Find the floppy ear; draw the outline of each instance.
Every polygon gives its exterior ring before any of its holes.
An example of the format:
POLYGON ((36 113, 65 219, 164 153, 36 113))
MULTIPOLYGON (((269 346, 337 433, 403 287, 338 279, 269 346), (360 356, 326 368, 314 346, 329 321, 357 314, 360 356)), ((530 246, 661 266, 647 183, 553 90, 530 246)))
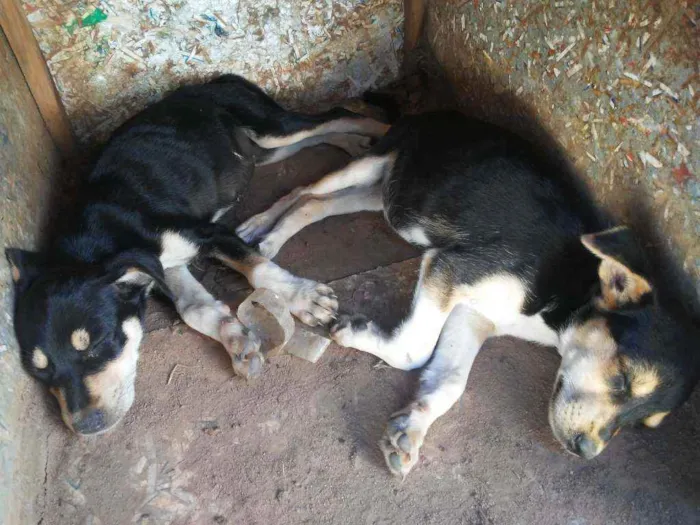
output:
POLYGON ((39 253, 13 248, 7 248, 5 252, 8 263, 10 267, 11 277, 17 290, 24 290, 44 269, 44 262, 43 258, 39 253))
POLYGON ((580 240, 588 250, 601 259, 598 272, 601 286, 601 296, 597 298, 597 306, 607 310, 617 310, 633 308, 644 304, 652 298, 652 286, 646 275, 646 261, 641 248, 633 237, 629 229, 625 227, 620 227, 593 234, 583 235, 580 240))
POLYGON ((117 285, 122 290, 124 298, 132 298, 142 293, 153 281, 169 299, 174 299, 165 281, 163 268, 158 257, 152 254, 137 250, 130 250, 119 254, 106 264, 107 273, 105 277, 106 281, 117 285))

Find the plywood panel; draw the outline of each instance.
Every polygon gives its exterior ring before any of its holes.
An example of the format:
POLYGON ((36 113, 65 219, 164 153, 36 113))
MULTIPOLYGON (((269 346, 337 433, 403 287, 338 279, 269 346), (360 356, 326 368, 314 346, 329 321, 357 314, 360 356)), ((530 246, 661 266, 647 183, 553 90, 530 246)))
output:
POLYGON ((686 2, 627 2, 622 10, 613 2, 564 3, 554 9, 537 0, 496 4, 434 0, 428 3, 426 39, 456 86, 465 109, 504 122, 516 128, 526 121, 519 111, 537 119, 558 142, 603 200, 624 219, 634 220, 640 208, 629 197, 639 195, 655 212, 655 220, 668 240, 672 240, 686 271, 700 280, 700 154, 698 138, 698 109, 699 97, 697 12, 687 8, 686 2))
POLYGON ((398 75, 401 57, 403 17, 402 0, 206 0, 135 2, 128 0, 112 0, 98 4, 72 0, 23 0, 27 14, 58 86, 78 139, 104 138, 119 122, 181 83, 205 79, 218 73, 238 73, 257 83, 277 98, 294 105, 312 105, 321 100, 338 100, 391 80, 398 75))
MULTIPOLYGON (((58 170, 59 156, 4 34, 0 31, 0 149, 0 248, 11 246, 30 248, 34 246, 41 229, 54 178, 58 170)), ((40 395, 35 381, 30 381, 20 366, 11 320, 12 285, 8 266, 4 256, 0 256, 0 343, 0 482, 0 523, 11 525, 37 522, 39 517, 32 515, 36 500, 42 493, 46 438, 42 425, 46 412, 45 394, 40 395)))

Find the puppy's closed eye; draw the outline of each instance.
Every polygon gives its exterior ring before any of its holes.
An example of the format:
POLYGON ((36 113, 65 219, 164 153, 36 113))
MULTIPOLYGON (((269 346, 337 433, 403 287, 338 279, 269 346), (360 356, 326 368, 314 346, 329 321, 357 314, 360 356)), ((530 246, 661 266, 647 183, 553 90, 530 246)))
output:
POLYGON ((627 393, 629 390, 629 382, 626 375, 621 373, 613 377, 610 382, 611 386, 611 390, 615 393, 621 394, 622 393, 627 393))

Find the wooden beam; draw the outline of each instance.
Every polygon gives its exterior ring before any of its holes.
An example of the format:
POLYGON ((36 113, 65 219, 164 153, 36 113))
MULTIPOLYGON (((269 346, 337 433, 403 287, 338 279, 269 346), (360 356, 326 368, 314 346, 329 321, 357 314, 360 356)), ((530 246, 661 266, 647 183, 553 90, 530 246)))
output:
POLYGON ((425 10, 427 0, 404 0, 404 55, 415 48, 422 33, 425 10))
POLYGON ((73 153, 75 143, 69 121, 59 95, 35 37, 18 0, 0 0, 0 26, 5 34, 49 132, 55 144, 64 155, 68 157, 73 153))

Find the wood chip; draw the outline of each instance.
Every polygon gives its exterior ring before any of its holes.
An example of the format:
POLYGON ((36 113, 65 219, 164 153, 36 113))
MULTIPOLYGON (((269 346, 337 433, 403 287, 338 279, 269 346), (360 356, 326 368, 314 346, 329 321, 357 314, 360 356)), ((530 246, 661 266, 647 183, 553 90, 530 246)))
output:
POLYGON ((567 74, 567 78, 571 78, 572 77, 582 69, 584 67, 579 63, 575 65, 567 71, 566 76, 567 74))
POLYGON ((663 164, 655 157, 646 151, 641 151, 638 155, 644 166, 648 164, 657 169, 662 168, 663 164))

